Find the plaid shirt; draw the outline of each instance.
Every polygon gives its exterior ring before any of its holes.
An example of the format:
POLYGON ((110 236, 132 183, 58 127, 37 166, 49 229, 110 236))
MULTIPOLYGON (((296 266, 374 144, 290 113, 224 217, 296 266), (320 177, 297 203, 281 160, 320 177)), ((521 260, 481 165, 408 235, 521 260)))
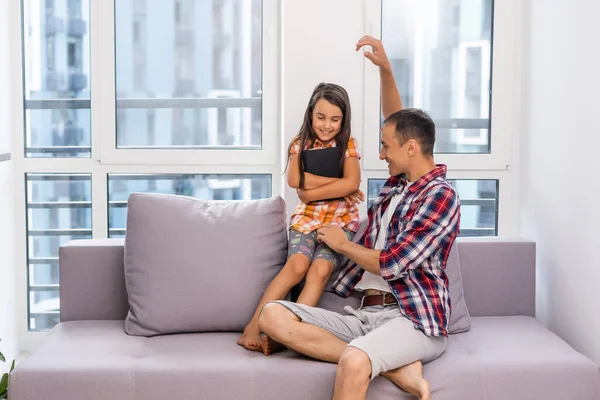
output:
MULTIPOLYGON (((369 223, 359 242, 368 248, 373 248, 379 231, 382 216, 390 202, 392 196, 406 190, 408 192, 395 211, 386 239, 388 245, 381 251, 379 259, 381 276, 387 281, 399 305, 401 311, 412 321, 414 325, 428 336, 446 336, 451 309, 447 277, 444 271, 451 247, 459 231, 460 201, 454 188, 445 179, 446 165, 437 165, 436 168, 405 189, 406 181, 403 176, 389 178, 368 212, 369 223)), ((364 269, 350 260, 340 273, 333 287, 339 295, 347 297, 362 277, 364 269)))
MULTIPOLYGON (((297 207, 291 217, 290 228, 306 234, 318 229, 324 224, 330 223, 344 229, 354 232, 358 229, 359 221, 359 214, 357 205, 348 206, 343 199, 337 199, 312 202, 308 204, 301 202, 297 207)), ((360 158, 357 142, 352 136, 348 142, 345 158, 354 157, 360 158)), ((330 141, 326 146, 317 139, 312 147, 314 149, 336 146, 335 140, 330 141)), ((300 149, 299 140, 293 144, 290 154, 300 154, 300 149)))

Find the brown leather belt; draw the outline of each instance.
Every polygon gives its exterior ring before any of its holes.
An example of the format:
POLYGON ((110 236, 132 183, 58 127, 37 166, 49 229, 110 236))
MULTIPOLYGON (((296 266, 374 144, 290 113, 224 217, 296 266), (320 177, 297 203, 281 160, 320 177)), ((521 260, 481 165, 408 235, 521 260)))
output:
POLYGON ((361 308, 368 306, 374 306, 381 305, 385 306, 398 304, 396 300, 392 293, 387 292, 379 294, 371 295, 367 295, 363 296, 361 303, 361 308))

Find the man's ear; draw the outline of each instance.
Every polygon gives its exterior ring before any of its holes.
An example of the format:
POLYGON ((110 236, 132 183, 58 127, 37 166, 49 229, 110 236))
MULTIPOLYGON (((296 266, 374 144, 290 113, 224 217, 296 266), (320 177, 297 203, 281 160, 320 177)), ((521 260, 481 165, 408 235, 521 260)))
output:
POLYGON ((419 147, 418 142, 414 139, 409 139, 406 144, 407 144, 407 151, 410 156, 414 155, 415 154, 419 151, 419 147))

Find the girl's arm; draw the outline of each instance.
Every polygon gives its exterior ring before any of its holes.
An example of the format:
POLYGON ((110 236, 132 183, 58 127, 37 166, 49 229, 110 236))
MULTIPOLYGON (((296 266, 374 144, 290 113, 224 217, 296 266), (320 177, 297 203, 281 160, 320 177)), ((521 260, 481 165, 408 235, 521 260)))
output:
POLYGON ((356 192, 359 189, 361 178, 360 162, 358 157, 350 157, 345 160, 344 167, 344 176, 331 183, 312 190, 301 190, 299 193, 300 200, 305 203, 327 199, 338 198, 344 197, 356 192))
MULTIPOLYGON (((288 166, 287 181, 289 186, 298 190, 299 186, 300 175, 298 165, 298 160, 299 154, 291 154, 288 162, 288 166)), ((304 182, 305 190, 309 190, 318 188, 336 181, 341 178, 324 177, 304 172, 305 174, 304 182)))

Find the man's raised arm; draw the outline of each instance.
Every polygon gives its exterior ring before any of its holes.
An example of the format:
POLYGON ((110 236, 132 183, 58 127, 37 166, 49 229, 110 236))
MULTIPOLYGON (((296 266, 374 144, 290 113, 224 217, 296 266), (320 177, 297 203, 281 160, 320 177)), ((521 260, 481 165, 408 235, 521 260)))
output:
POLYGON ((381 83, 381 100, 383 117, 386 118, 391 114, 403 108, 400 95, 392 71, 391 64, 381 41, 368 35, 361 38, 356 45, 356 51, 367 45, 372 47, 373 51, 365 51, 364 55, 375 65, 379 67, 379 71, 381 83))

